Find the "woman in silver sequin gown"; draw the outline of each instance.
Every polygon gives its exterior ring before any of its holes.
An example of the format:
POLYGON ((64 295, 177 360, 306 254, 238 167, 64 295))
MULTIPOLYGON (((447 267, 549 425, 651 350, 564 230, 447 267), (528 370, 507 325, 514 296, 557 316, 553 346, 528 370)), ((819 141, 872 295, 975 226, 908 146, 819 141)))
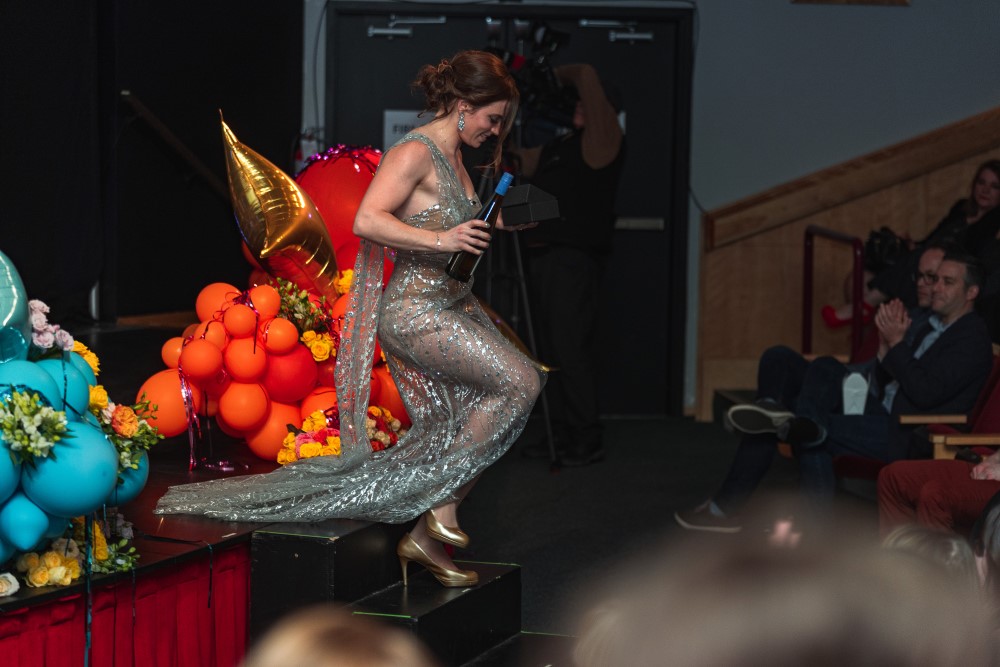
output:
POLYGON ((488 53, 471 51, 422 69, 414 86, 423 89, 435 118, 388 149, 360 206, 354 230, 362 239, 337 365, 337 389, 341 419, 342 456, 301 459, 271 473, 172 487, 159 502, 156 513, 191 513, 242 521, 310 521, 331 518, 351 518, 398 523, 420 518, 398 547, 402 563, 421 562, 446 586, 474 585, 476 573, 457 570, 441 544, 465 546, 469 539, 458 527, 456 509, 482 471, 505 453, 520 434, 544 382, 544 372, 502 336, 470 292, 472 283, 461 283, 447 276, 444 268, 453 251, 483 252, 490 240, 483 221, 470 219, 480 208, 471 179, 461 163, 462 146, 478 147, 491 136, 499 135, 498 152, 516 111, 517 89, 502 62, 488 53), (414 426, 393 448, 372 453, 364 430, 376 325, 379 340, 414 426), (395 268, 382 295, 383 247, 396 249, 395 268))

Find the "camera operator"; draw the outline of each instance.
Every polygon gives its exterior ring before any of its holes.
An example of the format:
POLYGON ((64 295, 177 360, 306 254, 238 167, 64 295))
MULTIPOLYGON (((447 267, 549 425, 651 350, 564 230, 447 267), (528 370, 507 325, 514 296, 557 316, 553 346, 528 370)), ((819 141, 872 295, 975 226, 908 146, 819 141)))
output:
MULTIPOLYGON (((624 138, 616 113, 594 68, 588 64, 568 64, 553 68, 561 85, 575 89, 578 98, 572 118, 572 130, 536 148, 519 149, 523 174, 532 184, 558 198, 561 217, 521 233, 526 248, 534 319, 538 331, 539 357, 559 370, 551 375, 547 391, 561 466, 583 466, 603 460, 604 456, 598 401, 598 359, 601 352, 599 298, 612 240, 615 218, 614 205, 625 154, 624 138)), ((521 452, 526 456, 548 456, 548 450, 540 445, 529 445, 521 452)))

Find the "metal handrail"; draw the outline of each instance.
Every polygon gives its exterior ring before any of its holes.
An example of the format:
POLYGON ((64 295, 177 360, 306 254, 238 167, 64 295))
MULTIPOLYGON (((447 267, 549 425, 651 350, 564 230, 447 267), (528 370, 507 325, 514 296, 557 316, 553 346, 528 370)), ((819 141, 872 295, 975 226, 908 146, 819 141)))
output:
POLYGON ((802 321, 802 354, 812 353, 812 343, 814 247, 814 237, 819 236, 852 247, 853 260, 852 273, 851 359, 861 350, 863 327, 862 309, 863 305, 864 262, 864 243, 860 238, 814 225, 810 225, 806 228, 804 240, 802 321))

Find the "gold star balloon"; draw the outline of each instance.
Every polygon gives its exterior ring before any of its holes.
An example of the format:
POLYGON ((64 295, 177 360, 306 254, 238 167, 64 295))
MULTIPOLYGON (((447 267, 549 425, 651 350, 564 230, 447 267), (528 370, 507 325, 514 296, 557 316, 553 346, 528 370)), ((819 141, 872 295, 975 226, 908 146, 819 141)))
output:
POLYGON ((230 194, 240 231, 250 251, 271 274, 293 282, 301 288, 314 291, 331 303, 339 297, 334 284, 337 275, 336 259, 327 228, 313 202, 294 180, 265 158, 238 141, 220 114, 230 194))

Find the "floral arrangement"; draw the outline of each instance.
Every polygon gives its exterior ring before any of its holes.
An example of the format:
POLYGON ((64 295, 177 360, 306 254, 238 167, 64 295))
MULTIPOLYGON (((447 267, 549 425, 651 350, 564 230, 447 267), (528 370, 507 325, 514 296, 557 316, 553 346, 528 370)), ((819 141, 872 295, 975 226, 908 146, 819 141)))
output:
MULTIPOLYGON (((300 429, 288 424, 289 431, 277 456, 277 462, 282 465, 298 460, 318 456, 337 456, 341 455, 340 424, 337 408, 333 407, 325 411, 315 411, 305 420, 300 429)), ((396 444, 399 438, 407 433, 406 429, 402 429, 400 420, 394 418, 387 408, 371 406, 367 410, 366 433, 373 451, 381 451, 396 444)))
POLYGON ((339 456, 341 452, 339 421, 334 407, 329 413, 317 410, 304 420, 300 429, 288 424, 289 432, 284 439, 282 447, 277 456, 277 462, 282 465, 301 459, 319 456, 339 456))
POLYGON ((303 333, 300 339, 306 346, 312 354, 314 361, 318 362, 322 362, 335 357, 339 346, 339 334, 332 334, 328 332, 319 333, 311 330, 303 333))
POLYGON ((394 418, 388 409, 383 407, 369 406, 366 421, 366 433, 371 443, 373 451, 379 451, 396 444, 399 438, 406 433, 407 429, 402 429, 400 420, 394 418))
POLYGON ((78 341, 74 341, 72 351, 80 355, 90 367, 97 377, 100 373, 100 364, 99 359, 96 354, 89 349, 86 345, 78 341))
POLYGON ((329 310, 324 297, 317 297, 305 290, 299 289, 295 283, 281 278, 276 278, 277 287, 281 300, 279 315, 292 322, 302 334, 308 331, 319 333, 330 332, 334 324, 328 314, 329 310))
POLYGON ((18 390, 13 385, 9 385, 11 394, 0 401, 0 434, 9 447, 12 460, 33 466, 35 457, 50 457, 55 458, 54 447, 59 441, 67 437, 67 419, 64 411, 58 411, 43 402, 38 393, 18 390))
POLYGON ((339 271, 334 281, 334 288, 339 295, 347 294, 350 290, 351 285, 353 281, 353 269, 348 269, 343 271, 339 271))
POLYGON ((41 587, 50 585, 67 586, 80 577, 81 571, 80 554, 78 548, 74 542, 71 550, 67 544, 59 544, 56 540, 50 550, 43 553, 29 552, 21 554, 16 561, 15 570, 24 576, 26 585, 30 587, 41 587))
POLYGON ((102 384, 90 387, 89 410, 96 418, 101 428, 118 452, 118 469, 119 475, 126 469, 138 469, 141 452, 148 452, 150 448, 163 438, 156 427, 150 425, 148 420, 153 417, 157 407, 146 400, 144 393, 139 402, 133 405, 116 404, 109 400, 107 393, 102 384))
POLYGON ((32 327, 32 347, 29 354, 32 359, 39 359, 54 353, 73 350, 75 341, 68 331, 61 329, 59 325, 50 324, 47 318, 50 308, 42 301, 35 299, 28 301, 29 311, 29 320, 32 327))

